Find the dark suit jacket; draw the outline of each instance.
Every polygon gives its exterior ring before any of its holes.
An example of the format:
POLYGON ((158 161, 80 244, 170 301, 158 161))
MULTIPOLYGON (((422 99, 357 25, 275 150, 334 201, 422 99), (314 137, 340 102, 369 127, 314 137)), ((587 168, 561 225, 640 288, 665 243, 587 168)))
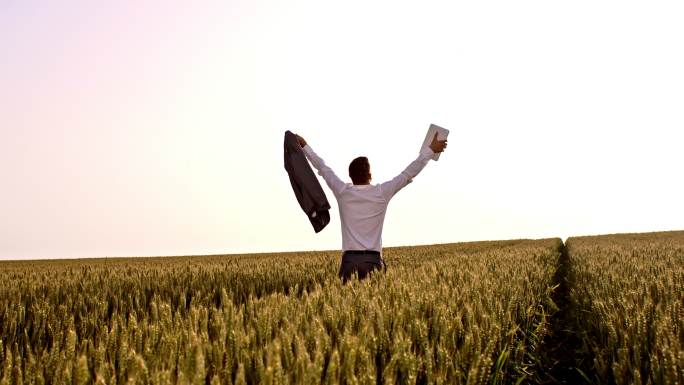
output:
POLYGON ((286 130, 284 141, 284 164, 296 197, 301 207, 308 217, 316 233, 320 232, 330 221, 329 210, 330 206, 323 190, 316 176, 310 166, 302 149, 297 140, 296 135, 286 130))

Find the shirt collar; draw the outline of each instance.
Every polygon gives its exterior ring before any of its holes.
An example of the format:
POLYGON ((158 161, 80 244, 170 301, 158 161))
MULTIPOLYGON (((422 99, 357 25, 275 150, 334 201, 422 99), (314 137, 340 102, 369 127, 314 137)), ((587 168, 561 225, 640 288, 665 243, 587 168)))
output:
POLYGON ((356 185, 352 184, 352 186, 357 188, 360 189, 365 189, 370 187, 371 186, 370 184, 366 185, 356 185))

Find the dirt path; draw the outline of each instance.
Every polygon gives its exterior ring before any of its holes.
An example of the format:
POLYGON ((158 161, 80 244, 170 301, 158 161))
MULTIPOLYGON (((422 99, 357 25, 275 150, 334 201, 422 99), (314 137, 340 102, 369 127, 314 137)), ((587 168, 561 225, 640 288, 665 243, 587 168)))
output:
POLYGON ((575 313, 574 306, 570 298, 571 278, 569 274, 570 267, 566 248, 563 244, 554 281, 559 285, 551 296, 554 302, 560 309, 550 317, 550 332, 543 341, 539 353, 540 360, 535 369, 537 376, 527 383, 542 384, 590 384, 585 377, 594 378, 593 373, 589 372, 593 358, 581 353, 581 341, 576 332, 574 319, 575 313))

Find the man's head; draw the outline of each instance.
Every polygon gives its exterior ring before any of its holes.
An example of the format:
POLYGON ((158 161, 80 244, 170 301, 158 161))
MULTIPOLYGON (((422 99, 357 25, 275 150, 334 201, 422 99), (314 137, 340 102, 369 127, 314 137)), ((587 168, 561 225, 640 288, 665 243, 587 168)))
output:
POLYGON ((357 157, 350 163, 349 168, 349 176, 351 177, 353 184, 358 185, 365 185, 370 183, 371 178, 370 166, 367 157, 357 157))

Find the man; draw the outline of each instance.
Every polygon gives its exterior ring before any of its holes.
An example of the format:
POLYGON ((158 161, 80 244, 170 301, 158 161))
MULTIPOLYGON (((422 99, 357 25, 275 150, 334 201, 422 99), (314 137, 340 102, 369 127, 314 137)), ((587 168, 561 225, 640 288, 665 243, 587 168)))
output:
POLYGON ((382 243, 382 229, 388 203, 396 193, 412 181, 425 166, 435 153, 442 153, 447 146, 447 140, 438 140, 436 132, 429 148, 423 150, 418 157, 402 172, 394 178, 381 184, 371 185, 371 172, 367 157, 358 157, 349 164, 349 173, 352 183, 344 183, 313 150, 301 136, 297 135, 298 141, 308 159, 325 181, 337 199, 341 219, 342 245, 343 254, 339 275, 345 283, 356 272, 360 280, 365 278, 369 273, 382 267, 383 261, 381 257, 382 243))

